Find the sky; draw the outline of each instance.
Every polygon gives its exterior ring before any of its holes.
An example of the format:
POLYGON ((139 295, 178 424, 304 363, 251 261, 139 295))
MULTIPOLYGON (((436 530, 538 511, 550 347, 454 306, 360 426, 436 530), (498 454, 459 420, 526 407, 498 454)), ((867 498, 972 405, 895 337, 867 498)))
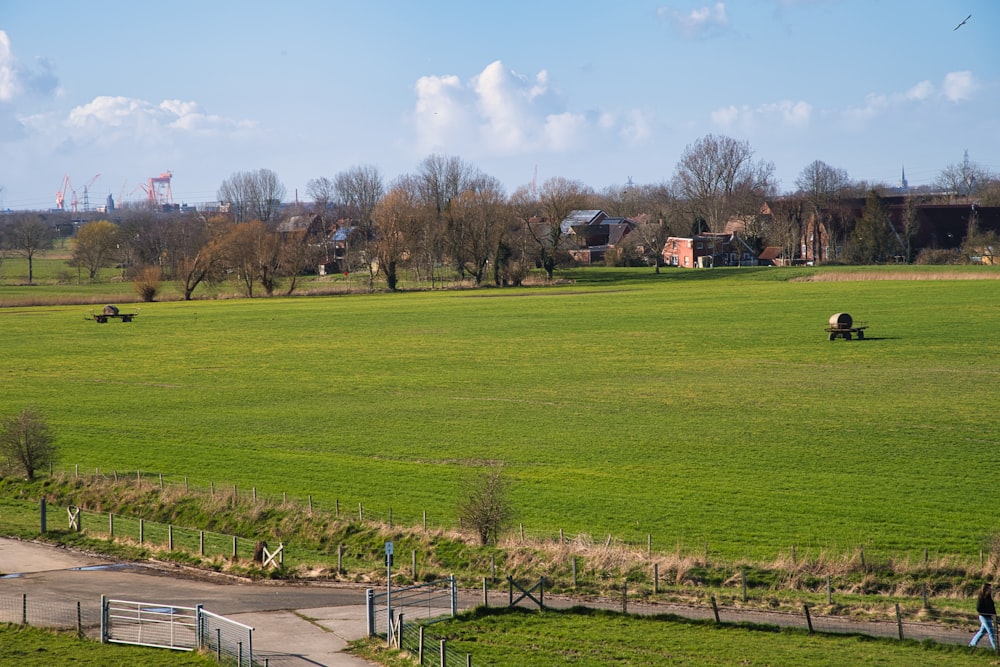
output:
POLYGON ((748 142, 757 160, 773 163, 780 192, 792 191, 803 168, 817 160, 846 171, 850 179, 899 185, 903 169, 911 186, 931 184, 944 168, 968 160, 1000 174, 1000 2, 989 0, 511 0, 495 3, 443 0, 288 0, 281 2, 214 0, 157 2, 1 0, 0 5, 0 209, 49 209, 61 189, 82 208, 85 188, 91 208, 113 199, 142 200, 150 178, 170 171, 173 202, 197 205, 216 200, 220 184, 237 173, 269 168, 287 189, 287 200, 307 201, 307 183, 359 166, 376 166, 386 182, 415 171, 429 154, 457 157, 501 181, 508 190, 558 177, 579 181, 597 190, 625 184, 658 184, 670 180, 685 149, 710 133, 748 142))

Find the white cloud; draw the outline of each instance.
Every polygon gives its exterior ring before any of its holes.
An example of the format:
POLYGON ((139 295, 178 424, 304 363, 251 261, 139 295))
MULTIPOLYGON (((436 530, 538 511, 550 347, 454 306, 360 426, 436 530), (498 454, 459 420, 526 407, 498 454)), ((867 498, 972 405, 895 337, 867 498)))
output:
POLYGON ((747 105, 740 107, 732 105, 715 110, 710 115, 713 124, 725 128, 753 129, 761 125, 792 127, 803 127, 808 125, 813 113, 813 108, 808 102, 783 100, 778 102, 762 104, 755 107, 747 105))
POLYGON ((453 151, 468 155, 510 156, 536 152, 564 152, 587 145, 597 136, 610 135, 628 141, 640 140, 649 134, 649 123, 645 115, 634 111, 626 112, 621 119, 610 112, 578 113, 567 110, 564 98, 552 87, 547 70, 542 70, 532 78, 507 69, 500 60, 491 63, 465 83, 455 75, 421 77, 415 85, 416 101, 413 117, 418 150, 426 151, 453 151))
POLYGON ((924 100, 929 98, 933 95, 935 88, 930 82, 925 80, 917 84, 905 93, 905 98, 912 100, 924 100))
POLYGON ((945 97, 950 101, 957 102, 969 99, 977 86, 970 71, 961 71, 957 72, 951 72, 946 75, 942 86, 945 97))
POLYGON ((5 31, 0 31, 0 102, 7 102, 13 99, 17 94, 19 89, 19 85, 15 68, 16 64, 10 46, 10 41, 5 31))
POLYGON ((168 100, 155 104, 144 100, 119 96, 98 96, 87 104, 73 108, 68 114, 65 123, 77 141, 98 140, 104 143, 120 139, 156 143, 170 139, 177 134, 219 135, 254 128, 255 124, 249 121, 240 121, 203 113, 198 104, 190 101, 168 100))
POLYGON ((27 66, 20 62, 14 53, 7 31, 0 30, 0 102, 11 102, 23 96, 43 97, 52 95, 57 89, 57 79, 53 73, 51 64, 46 59, 38 59, 34 67, 27 66))
POLYGON ((669 7, 662 7, 657 10, 658 15, 669 18, 679 32, 686 37, 694 38, 718 29, 722 29, 728 26, 729 20, 724 2, 717 2, 713 5, 697 8, 686 12, 682 10, 669 7))

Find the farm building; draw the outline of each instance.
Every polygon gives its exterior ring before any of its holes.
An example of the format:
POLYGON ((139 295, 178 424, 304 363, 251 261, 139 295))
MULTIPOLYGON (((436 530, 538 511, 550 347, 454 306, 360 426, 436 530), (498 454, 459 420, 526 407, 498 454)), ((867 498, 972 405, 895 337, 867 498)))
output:
POLYGON ((705 233, 688 237, 669 237, 665 244, 662 256, 665 265, 686 268, 710 268, 716 266, 751 266, 757 264, 757 256, 753 249, 735 232, 723 232, 721 233, 705 233))

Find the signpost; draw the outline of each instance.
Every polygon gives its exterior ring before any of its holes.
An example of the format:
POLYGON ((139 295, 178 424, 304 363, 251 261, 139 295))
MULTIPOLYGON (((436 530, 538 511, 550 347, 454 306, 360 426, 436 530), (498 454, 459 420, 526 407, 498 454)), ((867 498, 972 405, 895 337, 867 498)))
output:
POLYGON ((386 596, 387 616, 387 646, 392 647, 393 627, 393 619, 391 603, 391 570, 393 562, 394 544, 390 541, 385 542, 385 553, 387 572, 387 592, 386 596))

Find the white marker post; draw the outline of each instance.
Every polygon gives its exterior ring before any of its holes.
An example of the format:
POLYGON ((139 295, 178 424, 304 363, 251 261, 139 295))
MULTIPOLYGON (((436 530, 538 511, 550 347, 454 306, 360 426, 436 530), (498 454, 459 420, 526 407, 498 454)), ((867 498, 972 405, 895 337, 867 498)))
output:
POLYGON ((385 554, 387 570, 387 594, 386 598, 387 610, 387 646, 392 647, 392 637, 393 629, 391 599, 391 570, 393 562, 394 544, 390 541, 385 542, 385 554))

